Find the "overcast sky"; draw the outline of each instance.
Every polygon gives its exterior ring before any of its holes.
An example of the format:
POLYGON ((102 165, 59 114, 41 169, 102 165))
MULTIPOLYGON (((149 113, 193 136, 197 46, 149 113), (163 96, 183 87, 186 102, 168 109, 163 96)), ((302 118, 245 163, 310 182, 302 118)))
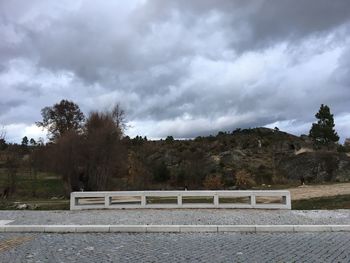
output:
POLYGON ((36 138, 46 135, 33 124, 41 119, 40 108, 52 105, 64 98, 75 101, 87 115, 89 111, 106 109, 119 102, 126 111, 130 127, 126 133, 131 136, 140 135, 152 138, 160 138, 169 135, 180 138, 187 138, 216 133, 220 130, 230 131, 238 127, 277 126, 281 129, 298 135, 308 132, 321 103, 328 104, 335 116, 337 130, 342 141, 350 134, 350 0, 174 0, 96 1, 0 0, 0 125, 5 127, 8 141, 19 141, 25 135, 36 138))

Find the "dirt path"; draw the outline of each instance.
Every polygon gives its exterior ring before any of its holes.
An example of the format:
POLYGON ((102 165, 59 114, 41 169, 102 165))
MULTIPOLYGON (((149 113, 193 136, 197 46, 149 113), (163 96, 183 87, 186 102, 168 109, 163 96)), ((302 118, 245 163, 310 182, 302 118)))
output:
POLYGON ((317 197, 333 196, 340 195, 350 194, 350 183, 338 183, 340 184, 324 185, 307 185, 288 189, 291 193, 292 200, 296 200, 312 198, 317 197))

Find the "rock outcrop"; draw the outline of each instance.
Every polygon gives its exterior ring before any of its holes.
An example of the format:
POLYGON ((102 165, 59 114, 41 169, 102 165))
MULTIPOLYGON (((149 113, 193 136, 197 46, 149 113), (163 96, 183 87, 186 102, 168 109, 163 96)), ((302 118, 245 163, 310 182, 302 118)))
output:
POLYGON ((234 184, 235 174, 242 169, 249 172, 257 184, 283 183, 287 180, 299 180, 303 178, 310 182, 339 181, 350 181, 350 157, 345 153, 338 153, 335 145, 326 149, 319 149, 315 148, 310 138, 304 135, 299 137, 277 130, 265 128, 256 128, 254 129, 237 130, 231 133, 220 132, 217 136, 199 137, 193 140, 155 141, 150 141, 131 149, 144 164, 144 169, 148 169, 150 174, 159 164, 164 163, 170 171, 171 177, 174 182, 180 182, 185 181, 189 178, 194 181, 198 182, 207 176, 221 176, 227 184, 234 184))

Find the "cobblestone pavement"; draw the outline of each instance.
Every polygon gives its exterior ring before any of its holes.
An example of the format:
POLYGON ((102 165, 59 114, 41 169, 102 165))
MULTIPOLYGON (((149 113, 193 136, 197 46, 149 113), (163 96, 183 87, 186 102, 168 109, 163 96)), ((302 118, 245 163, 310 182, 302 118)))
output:
POLYGON ((16 234, 2 233, 0 237, 0 262, 350 262, 350 233, 262 233, 258 234, 242 233, 219 233, 163 234, 158 233, 152 234, 16 234))
POLYGON ((256 224, 263 224, 267 225, 272 224, 276 225, 291 224, 350 224, 350 210, 331 210, 333 211, 321 210, 302 211, 294 210, 266 210, 232 209, 134 209, 126 210, 97 210, 75 211, 0 211, 0 220, 15 220, 10 224, 108 224, 196 224, 200 225, 203 224, 207 225, 214 224, 220 225, 229 224, 241 224, 245 225, 256 224))

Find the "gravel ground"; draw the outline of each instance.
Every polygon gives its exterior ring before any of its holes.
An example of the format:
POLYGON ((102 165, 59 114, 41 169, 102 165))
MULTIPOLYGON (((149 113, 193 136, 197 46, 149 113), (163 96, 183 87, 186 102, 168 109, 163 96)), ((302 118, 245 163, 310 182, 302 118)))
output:
POLYGON ((350 193, 350 183, 337 183, 337 184, 315 185, 305 185, 293 188, 285 189, 289 191, 290 191, 292 199, 292 200, 311 199, 309 198, 323 197, 341 195, 349 195, 350 193))
POLYGON ((350 210, 334 210, 330 211, 324 210, 310 210, 306 211, 290 210, 271 210, 215 209, 175 209, 171 210, 159 209, 152 209, 138 210, 129 209, 127 210, 96 210, 74 211, 0 211, 0 220, 15 220, 9 224, 136 224, 181 224, 216 225, 237 224, 241 225, 260 224, 277 224, 282 225, 311 224, 350 224, 350 210))
POLYGON ((157 234, 23 234, 8 234, 2 233, 0 237, 0 262, 20 263, 25 262, 71 262, 148 262, 350 262, 350 233, 262 233, 258 234, 228 233, 157 234))

